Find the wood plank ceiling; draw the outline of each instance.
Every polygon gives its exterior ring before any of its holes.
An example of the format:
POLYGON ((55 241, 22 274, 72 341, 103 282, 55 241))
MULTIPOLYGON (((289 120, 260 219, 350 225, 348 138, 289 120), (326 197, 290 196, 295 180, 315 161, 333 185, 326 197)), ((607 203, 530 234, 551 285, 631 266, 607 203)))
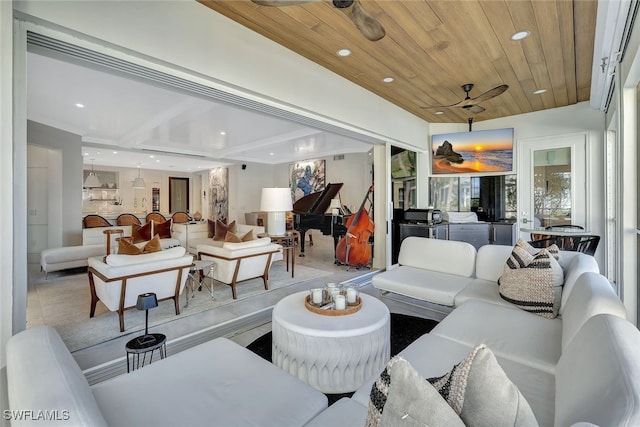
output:
POLYGON ((470 116, 479 121, 569 105, 589 100, 597 4, 596 0, 455 0, 437 1, 415 0, 361 0, 362 7, 379 21, 386 30, 386 37, 373 43, 361 35, 348 17, 327 1, 272 7, 257 5, 249 0, 199 1, 212 9, 371 91, 404 109, 430 122, 467 122, 470 116), (461 108, 422 108, 456 103, 466 96, 461 86, 467 83, 476 84, 470 94, 472 98, 498 85, 506 84, 510 87, 504 94, 480 104, 487 110, 474 114, 461 108), (519 41, 510 40, 511 35, 520 30, 530 31, 531 36, 519 41), (353 53, 347 57, 339 57, 336 52, 345 47, 353 53), (394 77, 393 83, 383 83, 384 77, 394 77), (538 89, 547 89, 543 94, 533 94, 538 89))

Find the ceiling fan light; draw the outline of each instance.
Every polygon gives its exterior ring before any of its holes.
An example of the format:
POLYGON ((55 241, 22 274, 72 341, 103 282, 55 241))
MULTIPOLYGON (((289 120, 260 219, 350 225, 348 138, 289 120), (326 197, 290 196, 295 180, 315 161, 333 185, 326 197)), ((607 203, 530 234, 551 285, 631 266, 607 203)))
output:
POLYGON ((524 31, 519 31, 515 33, 511 36, 511 40, 516 41, 521 40, 527 37, 531 34, 530 31, 526 30, 522 30, 524 31))

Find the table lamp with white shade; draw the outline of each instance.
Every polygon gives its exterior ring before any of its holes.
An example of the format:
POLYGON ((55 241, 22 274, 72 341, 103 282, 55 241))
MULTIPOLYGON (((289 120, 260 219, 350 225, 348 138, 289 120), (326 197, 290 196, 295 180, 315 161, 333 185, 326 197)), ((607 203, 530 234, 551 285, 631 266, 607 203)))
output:
POLYGON ((290 211, 294 208, 292 206, 291 193, 289 188, 263 188, 262 190, 260 211, 267 212, 267 233, 276 236, 284 235, 286 230, 286 212, 290 211))

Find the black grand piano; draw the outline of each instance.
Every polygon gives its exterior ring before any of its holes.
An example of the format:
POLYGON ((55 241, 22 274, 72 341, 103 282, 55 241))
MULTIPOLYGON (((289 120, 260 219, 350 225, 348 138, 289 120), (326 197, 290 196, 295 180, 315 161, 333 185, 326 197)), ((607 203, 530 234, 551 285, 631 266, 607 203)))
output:
POLYGON ((308 230, 315 229, 320 230, 323 235, 332 235, 334 239, 334 252, 339 239, 346 234, 346 229, 345 223, 350 215, 333 215, 325 213, 329 207, 332 199, 336 196, 344 183, 335 183, 333 184, 328 184, 323 191, 310 194, 301 198, 293 204, 294 222, 294 229, 300 232, 301 237, 300 242, 300 256, 304 256, 305 240, 305 235, 308 230))

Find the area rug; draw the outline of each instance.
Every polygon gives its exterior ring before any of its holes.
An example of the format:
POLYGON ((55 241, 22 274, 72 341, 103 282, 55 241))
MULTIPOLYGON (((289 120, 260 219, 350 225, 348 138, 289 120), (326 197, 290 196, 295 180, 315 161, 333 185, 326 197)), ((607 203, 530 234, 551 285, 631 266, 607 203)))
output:
MULTIPOLYGON (((90 300, 91 300, 87 273, 38 281, 35 287, 41 307, 44 323, 56 329, 71 352, 145 329, 145 315, 143 311, 132 309, 125 311, 125 331, 120 333, 117 313, 108 311, 102 303, 98 303, 94 317, 89 319, 90 300)), ((184 307, 186 291, 180 296, 180 314, 176 316, 173 300, 161 301, 158 307, 149 312, 149 326, 151 327, 218 307, 298 283, 329 275, 329 272, 304 266, 296 266, 294 279, 284 265, 274 264, 270 269, 269 290, 264 289, 262 279, 254 279, 237 284, 238 298, 233 300, 230 286, 214 281, 213 292, 214 300, 208 294, 208 290, 204 288, 189 300, 188 307, 184 307)))
MULTIPOLYGON (((391 357, 396 355, 421 336, 431 331, 437 325, 437 321, 433 320, 395 313, 391 313, 390 332, 390 349, 391 357)), ((258 338, 248 345, 247 348, 268 361, 272 362, 272 334, 269 332, 258 338)), ((343 397, 349 397, 354 393, 346 393, 342 394, 327 394, 329 401, 329 405, 343 397)))

